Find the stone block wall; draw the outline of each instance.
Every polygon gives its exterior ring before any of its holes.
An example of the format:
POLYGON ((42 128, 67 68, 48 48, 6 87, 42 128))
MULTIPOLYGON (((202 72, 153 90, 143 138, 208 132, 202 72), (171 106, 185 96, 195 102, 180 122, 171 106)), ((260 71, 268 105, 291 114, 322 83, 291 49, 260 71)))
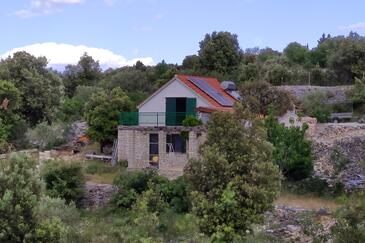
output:
POLYGON ((159 173, 170 178, 175 178, 182 175, 184 167, 190 158, 199 158, 199 148, 204 142, 206 138, 206 129, 204 126, 194 127, 142 127, 138 126, 132 127, 120 126, 118 129, 118 160, 128 160, 128 169, 132 170, 145 168, 149 167, 149 134, 154 133, 159 135, 159 173), (166 152, 166 134, 180 134, 183 130, 189 133, 188 139, 186 153, 171 152, 169 153, 166 152))

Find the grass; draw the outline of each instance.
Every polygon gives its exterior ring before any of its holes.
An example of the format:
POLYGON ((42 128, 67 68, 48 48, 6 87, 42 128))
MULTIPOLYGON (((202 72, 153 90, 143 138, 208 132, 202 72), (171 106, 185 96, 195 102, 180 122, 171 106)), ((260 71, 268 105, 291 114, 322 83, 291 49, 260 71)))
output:
POLYGON ((101 161, 85 161, 83 167, 84 165, 84 168, 86 180, 91 182, 103 184, 112 184, 115 178, 122 173, 125 169, 126 168, 116 165, 118 166, 113 167, 101 161))
POLYGON ((306 195, 300 195, 288 192, 282 192, 275 202, 275 205, 283 205, 293 207, 298 207, 307 209, 312 210, 317 210, 321 208, 326 208, 332 210, 336 209, 340 206, 342 206, 334 199, 324 198, 312 195, 304 194, 306 195))

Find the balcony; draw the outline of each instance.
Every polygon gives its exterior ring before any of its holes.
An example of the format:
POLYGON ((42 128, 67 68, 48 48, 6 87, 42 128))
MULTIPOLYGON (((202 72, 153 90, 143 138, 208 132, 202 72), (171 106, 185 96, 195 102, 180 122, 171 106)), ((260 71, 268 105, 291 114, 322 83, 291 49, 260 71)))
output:
POLYGON ((121 112, 119 115, 119 125, 126 126, 182 126, 182 123, 186 117, 191 116, 197 117, 197 114, 194 112, 121 112))

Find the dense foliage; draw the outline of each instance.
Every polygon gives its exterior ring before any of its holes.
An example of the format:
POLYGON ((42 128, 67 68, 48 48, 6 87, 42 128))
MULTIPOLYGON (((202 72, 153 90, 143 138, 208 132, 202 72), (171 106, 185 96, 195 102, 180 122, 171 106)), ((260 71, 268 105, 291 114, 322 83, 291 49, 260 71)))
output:
POLYGON ((192 186, 192 194, 193 212, 199 219, 199 224, 202 232, 212 236, 213 240, 217 242, 238 240, 250 230, 253 224, 262 222, 264 212, 272 207, 273 201, 279 190, 281 177, 277 166, 272 163, 272 147, 265 139, 265 134, 259 122, 252 120, 245 114, 214 113, 211 117, 208 126, 208 133, 207 140, 201 150, 203 158, 190 160, 185 170, 186 177, 192 186))
POLYGON ((3 242, 61 242, 66 233, 66 229, 62 222, 57 218, 40 218, 38 214, 38 209, 41 193, 41 188, 39 179, 35 170, 35 161, 23 156, 15 156, 7 160, 0 160, 0 241, 3 242))
POLYGON ((268 141, 272 143, 275 148, 273 154, 273 158, 275 162, 279 167, 286 178, 290 180, 300 180, 310 176, 313 171, 313 156, 311 150, 311 143, 305 137, 305 131, 308 129, 306 124, 301 128, 293 126, 286 127, 278 122, 272 114, 267 117, 265 122, 265 126, 267 130, 268 137, 268 141))
POLYGON ((132 103, 130 99, 125 92, 124 92, 119 88, 115 88, 110 92, 101 91, 92 95, 89 101, 86 106, 85 118, 89 126, 88 131, 89 136, 94 140, 100 143, 101 148, 101 152, 104 145, 112 143, 116 137, 117 133, 118 117, 120 112, 125 111, 132 111, 132 103))
POLYGON ((337 210, 336 215, 336 223, 331 229, 334 236, 335 242, 364 242, 365 238, 365 231, 364 227, 365 227, 364 223, 365 219, 365 195, 363 191, 350 197, 344 206, 337 210))
POLYGON ((319 91, 318 91, 310 94, 309 94, 302 99, 301 104, 303 111, 306 115, 317 118, 318 123, 319 122, 327 122, 329 119, 330 114, 332 109, 330 105, 326 103, 327 98, 328 98, 326 93, 319 91))
POLYGON ((188 211, 190 207, 190 202, 188 196, 188 187, 184 177, 180 177, 170 181, 164 177, 159 176, 153 171, 148 170, 144 171, 124 172, 114 182, 118 189, 118 193, 114 197, 112 201, 113 204, 116 209, 131 208, 136 202, 139 196, 148 191, 151 190, 159 195, 162 201, 168 205, 173 210, 179 213, 188 211))
POLYGON ((250 109, 251 112, 258 115, 269 115, 269 107, 273 108, 275 115, 282 115, 289 110, 293 109, 293 105, 289 94, 283 91, 279 90, 275 87, 264 81, 257 81, 253 82, 248 82, 243 85, 240 90, 242 97, 241 102, 250 109))
POLYGON ((42 177, 45 182, 47 194, 51 197, 60 198, 64 199, 68 203, 74 202, 79 205, 84 193, 84 178, 81 166, 77 164, 73 163, 68 165, 63 163, 59 161, 48 161, 45 165, 42 170, 42 177))

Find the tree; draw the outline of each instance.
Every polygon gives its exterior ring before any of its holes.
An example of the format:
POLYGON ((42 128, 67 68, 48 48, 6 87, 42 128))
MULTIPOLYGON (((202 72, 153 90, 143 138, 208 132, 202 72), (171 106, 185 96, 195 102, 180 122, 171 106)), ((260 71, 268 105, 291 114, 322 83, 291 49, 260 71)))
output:
POLYGON ((60 77, 55 73, 47 69, 47 59, 44 57, 39 57, 37 58, 25 52, 17 52, 12 56, 0 62, 0 79, 11 81, 21 94, 21 98, 18 110, 21 117, 28 121, 33 126, 40 121, 45 119, 49 121, 52 119, 53 112, 60 102, 60 98, 62 95, 62 86, 60 77))
POLYGON ((281 115, 283 114, 292 108, 292 102, 289 94, 285 92, 280 90, 275 87, 264 81, 256 81, 254 82, 249 82, 244 84, 240 90, 241 96, 241 103, 248 107, 252 113, 260 115, 268 115, 268 108, 272 105, 275 115, 281 115))
POLYGON ((200 49, 198 52, 200 58, 201 66, 209 71, 215 71, 223 73, 227 73, 231 71, 237 67, 241 60, 242 51, 239 45, 238 38, 236 34, 232 34, 228 32, 214 32, 211 34, 206 34, 205 38, 199 43, 200 49))
POLYGON ((41 190, 39 181, 36 175, 34 168, 35 162, 25 157, 16 156, 8 160, 0 160, 0 242, 32 242, 38 223, 36 217, 36 208, 40 195, 41 190))
POLYGON ((258 80, 259 78, 259 67, 257 64, 249 63, 248 64, 244 64, 240 65, 239 69, 239 73, 238 80, 241 82, 258 80))
POLYGON ((193 159, 189 161, 184 171, 187 179, 191 184, 192 192, 193 213, 199 217, 199 224, 202 232, 212 236, 213 241, 226 242, 239 241, 241 236, 247 234, 247 230, 252 230, 252 225, 263 221, 263 213, 271 208, 273 201, 278 193, 280 185, 280 173, 277 166, 272 163, 272 147, 266 140, 264 131, 260 122, 251 119, 252 115, 247 115, 247 109, 240 108, 246 112, 239 112, 235 114, 225 113, 216 113, 212 114, 208 127, 207 141, 202 148, 202 157, 198 159, 193 159))
POLYGON ((266 76, 267 81, 273 85, 282 85, 287 84, 291 82, 292 75, 291 74, 290 69, 281 64, 276 63, 268 66, 268 70, 266 76))
POLYGON ((270 114, 265 121, 265 126, 267 130, 268 137, 268 141, 273 144, 275 148, 273 154, 273 158, 275 162, 279 167, 286 178, 290 180, 300 180, 310 176, 313 171, 313 157, 311 151, 311 142, 305 139, 305 132, 307 129, 307 125, 305 125, 301 128, 293 126, 289 127, 285 127, 284 124, 280 124, 274 116, 270 114))
POLYGON ((65 93, 68 97, 72 97, 78 86, 82 85, 87 86, 91 86, 96 85, 99 80, 100 80, 102 75, 101 70, 102 72, 99 62, 94 60, 93 58, 86 53, 81 57, 77 65, 67 65, 63 74, 64 78, 65 93))
POLYGON ((182 63, 182 67, 185 69, 187 69, 196 70, 200 68, 200 60, 199 56, 195 55, 190 55, 185 57, 182 63))
POLYGON ((309 59, 309 52, 308 47, 303 46, 300 44, 296 42, 293 42, 289 44, 288 45, 284 50, 284 55, 287 57, 291 64, 297 64, 304 65, 309 59))
POLYGON ((15 111, 19 106, 20 97, 20 93, 13 83, 8 81, 0 80, 0 153, 4 153, 9 151, 11 147, 9 143, 9 138, 10 138, 13 126, 15 125, 14 122, 17 118, 15 111))
POLYGON ((104 90, 94 94, 86 105, 85 110, 85 118, 88 124, 88 133, 91 138, 95 141, 99 142, 101 150, 102 152, 104 146, 113 142, 117 135, 118 117, 119 113, 123 111, 132 111, 132 102, 125 92, 118 88, 114 88, 111 92, 107 93, 104 90))

